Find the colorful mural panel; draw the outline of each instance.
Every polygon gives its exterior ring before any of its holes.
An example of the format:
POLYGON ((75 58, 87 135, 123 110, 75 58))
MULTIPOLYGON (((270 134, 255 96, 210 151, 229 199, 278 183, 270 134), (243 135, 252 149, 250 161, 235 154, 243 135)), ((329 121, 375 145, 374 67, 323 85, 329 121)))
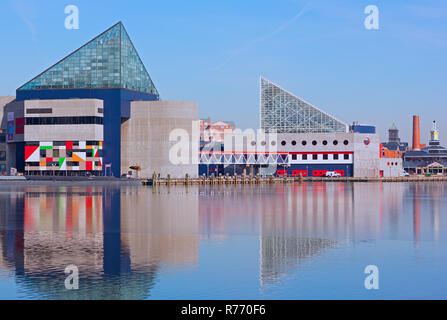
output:
POLYGON ((51 142, 27 142, 25 146, 25 171, 102 171, 102 141, 55 141, 51 142))

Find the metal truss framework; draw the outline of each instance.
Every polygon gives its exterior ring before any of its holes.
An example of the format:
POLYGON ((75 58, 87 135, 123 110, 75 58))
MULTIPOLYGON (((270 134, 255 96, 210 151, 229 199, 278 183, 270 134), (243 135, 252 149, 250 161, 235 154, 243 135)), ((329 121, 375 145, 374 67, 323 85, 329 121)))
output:
POLYGON ((307 102, 283 89, 265 78, 260 77, 260 122, 261 128, 266 132, 289 133, 320 133, 347 132, 347 125, 307 102))
POLYGON ((226 165, 235 164, 240 164, 275 165, 287 165, 289 162, 288 154, 273 153, 269 154, 251 153, 228 153, 216 152, 210 153, 205 151, 200 153, 200 164, 222 164, 226 165))

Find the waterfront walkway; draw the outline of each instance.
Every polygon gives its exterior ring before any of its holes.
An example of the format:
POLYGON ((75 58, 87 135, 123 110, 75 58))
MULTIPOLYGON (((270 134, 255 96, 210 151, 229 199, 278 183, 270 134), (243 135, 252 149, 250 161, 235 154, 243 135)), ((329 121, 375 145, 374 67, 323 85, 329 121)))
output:
POLYGON ((349 177, 272 177, 234 176, 205 177, 197 178, 190 178, 186 176, 185 178, 161 178, 144 180, 142 181, 143 185, 206 185, 229 184, 270 184, 319 181, 322 182, 424 182, 447 181, 447 176, 436 176, 428 177, 422 176, 400 177, 387 178, 381 177, 371 178, 349 177))

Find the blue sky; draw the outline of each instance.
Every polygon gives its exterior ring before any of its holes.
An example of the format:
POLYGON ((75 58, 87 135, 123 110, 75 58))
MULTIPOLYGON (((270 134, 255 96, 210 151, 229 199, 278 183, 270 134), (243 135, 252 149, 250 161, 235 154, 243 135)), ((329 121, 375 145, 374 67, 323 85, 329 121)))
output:
POLYGON ((214 119, 234 120, 240 128, 259 127, 259 76, 262 75, 347 123, 354 121, 376 125, 383 141, 389 126, 394 122, 401 130, 401 138, 411 141, 412 114, 421 115, 421 139, 426 142, 432 120, 437 120, 442 139, 447 146, 447 51, 447 5, 445 1, 385 0, 338 0, 216 1, 165 1, 41 0, 3 0, 0 4, 0 36, 3 44, 0 53, 0 95, 12 95, 19 86, 115 23, 122 20, 163 100, 198 100, 200 116, 214 119), (66 30, 64 7, 71 4, 77 5, 80 11, 80 30, 66 30), (364 26, 365 7, 372 4, 379 8, 379 30, 366 30, 364 26))

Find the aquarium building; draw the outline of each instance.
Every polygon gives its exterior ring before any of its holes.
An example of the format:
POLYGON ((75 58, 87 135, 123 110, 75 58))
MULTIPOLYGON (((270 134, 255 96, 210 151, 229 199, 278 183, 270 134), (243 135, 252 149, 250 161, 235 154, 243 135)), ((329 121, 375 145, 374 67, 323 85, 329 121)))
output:
POLYGON ((5 97, 1 99, 2 134, 6 156, 4 166, 7 172, 12 167, 29 176, 38 175, 111 175, 117 177, 130 171, 130 167, 138 167, 140 177, 149 177, 153 171, 162 174, 169 173, 173 176, 197 175, 197 165, 171 165, 168 158, 169 150, 169 132, 175 128, 191 131, 191 122, 198 117, 198 107, 196 102, 177 101, 161 101, 160 96, 148 72, 123 25, 119 22, 32 79, 16 90, 16 97, 5 97))

